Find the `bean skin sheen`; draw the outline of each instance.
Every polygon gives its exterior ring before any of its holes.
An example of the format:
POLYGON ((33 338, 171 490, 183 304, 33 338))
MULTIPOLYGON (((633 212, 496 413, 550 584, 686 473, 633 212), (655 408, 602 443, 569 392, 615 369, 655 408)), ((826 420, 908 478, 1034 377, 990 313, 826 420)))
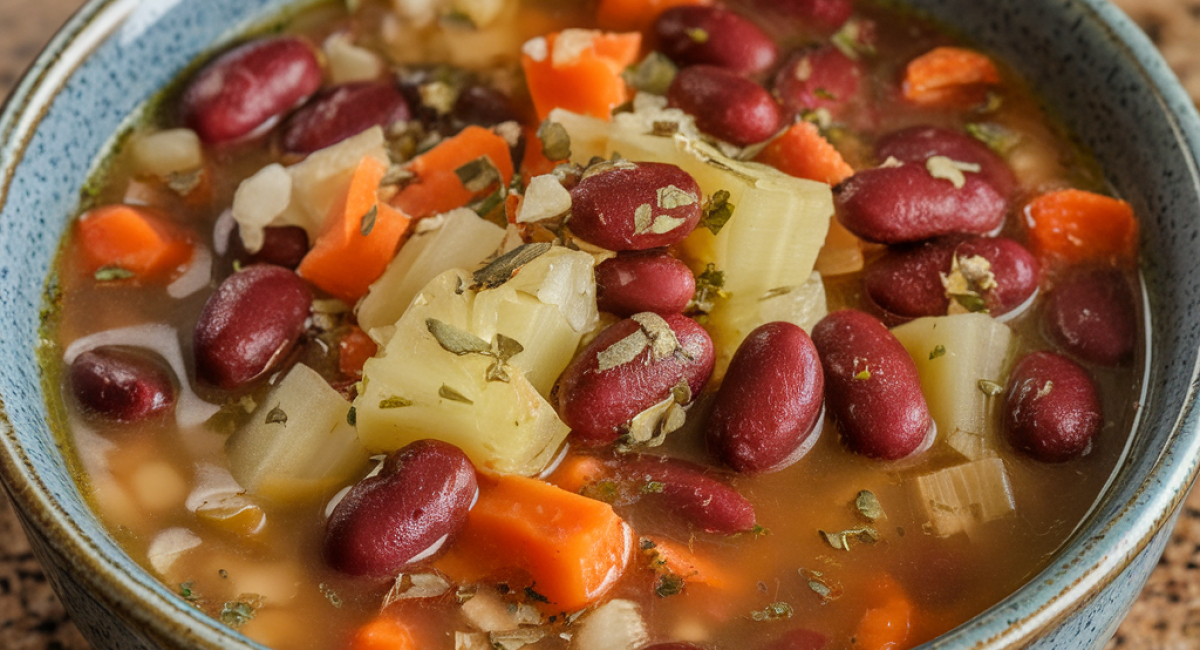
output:
POLYGON ((931 126, 915 126, 890 133, 879 140, 876 145, 876 157, 881 161, 893 157, 903 162, 917 162, 923 164, 932 156, 944 156, 956 161, 980 165, 978 175, 988 182, 999 194, 1007 199, 1012 197, 1018 187, 1016 176, 1005 160, 976 138, 956 130, 931 126))
POLYGON ((807 449, 806 443, 819 425, 824 399, 824 376, 819 357, 811 339, 800 327, 788 322, 772 322, 755 329, 737 349, 719 389, 709 422, 708 437, 709 448, 730 467, 742 473, 760 473, 780 470, 796 462, 807 449))
POLYGON ((411 112, 406 101, 395 85, 390 83, 363 82, 347 84, 323 91, 290 116, 282 129, 281 143, 285 151, 306 154, 329 147, 375 126, 385 127, 411 118, 411 112))
POLYGON ((1098 389, 1086 370, 1066 357, 1052 352, 1041 351, 1030 354, 1023 358, 1012 371, 1005 399, 1004 425, 1009 440, 1016 449, 1037 460, 1052 463, 1063 462, 1083 456, 1089 451, 1103 424, 1103 418, 1098 389))
POLYGON ((904 348, 878 319, 858 310, 844 309, 829 314, 814 327, 812 337, 824 369, 826 407, 839 428, 844 445, 855 452, 874 459, 895 460, 906 457, 920 449, 932 433, 933 424, 920 384, 915 364, 904 348))
POLYGON ((71 391, 80 407, 87 413, 116 422, 128 423, 146 420, 170 411, 175 405, 176 393, 171 374, 161 363, 138 351, 117 347, 100 347, 80 353, 71 364, 68 374, 71 391))
POLYGON ((657 502, 663 510, 706 532, 727 535, 752 530, 757 523, 753 505, 733 488, 711 476, 702 468, 680 460, 653 456, 643 456, 625 464, 617 472, 623 480, 638 483, 642 501, 657 502), (648 491, 640 489, 649 483, 660 484, 662 490, 648 491))
POLYGON ((584 177, 571 192, 572 210, 569 226, 573 234, 590 243, 614 251, 643 250, 668 246, 678 243, 694 230, 702 215, 702 193, 695 179, 677 166, 663 163, 638 163, 618 162, 609 169, 584 177))
POLYGON ((597 305, 599 310, 625 317, 642 312, 667 313, 682 313, 693 298, 696 290, 695 277, 687 265, 663 249, 622 253, 599 264, 595 270, 597 293, 597 305))
POLYGON ((693 116, 697 126, 702 132, 735 145, 744 147, 764 141, 776 134, 783 126, 783 109, 771 94, 756 83, 724 68, 710 65, 694 65, 680 71, 668 90, 667 96, 669 105, 693 116))
POLYGON ((659 44, 659 50, 680 66, 704 64, 718 66, 742 75, 753 75, 773 67, 778 57, 778 48, 772 39, 753 22, 725 8, 701 5, 684 5, 670 8, 660 14, 654 25, 654 32, 659 44))
POLYGON ((1113 367, 1124 365, 1132 360, 1136 344, 1138 310, 1128 281, 1121 272, 1110 268, 1076 274, 1060 281, 1051 292, 1043 311, 1044 326, 1051 339, 1065 351, 1084 362, 1113 367))

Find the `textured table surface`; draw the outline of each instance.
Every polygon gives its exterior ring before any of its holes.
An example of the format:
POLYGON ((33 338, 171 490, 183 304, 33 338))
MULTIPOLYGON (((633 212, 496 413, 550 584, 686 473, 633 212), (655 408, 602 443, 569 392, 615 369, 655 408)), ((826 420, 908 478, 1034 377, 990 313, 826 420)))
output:
MULTIPOLYGON (((1166 550, 1145 591, 1106 650, 1200 650, 1200 490, 1190 498, 1166 550)), ((89 647, 68 619, 32 556, 7 499, 0 495, 0 650, 85 650, 89 647)), ((1193 97, 1200 102, 1200 0, 1116 0, 1152 36, 1193 97)), ((24 69, 56 29, 83 0, 0 0, 0 98, 6 95, 24 69)))

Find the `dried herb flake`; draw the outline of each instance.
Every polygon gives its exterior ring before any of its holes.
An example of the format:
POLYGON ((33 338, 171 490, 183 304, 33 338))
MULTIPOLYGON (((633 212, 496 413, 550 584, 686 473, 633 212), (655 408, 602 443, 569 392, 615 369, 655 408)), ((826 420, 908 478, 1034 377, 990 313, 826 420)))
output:
POLYGON ((378 205, 376 204, 371 206, 371 207, 362 218, 360 224, 360 230, 362 237, 368 237, 374 228, 377 220, 378 212, 378 205))
POLYGON ((946 354, 946 350, 945 346, 939 344, 930 352, 929 356, 929 360, 934 360, 943 356, 946 354))
POLYGON ((1003 391, 1003 386, 1000 384, 994 381, 986 379, 980 379, 978 382, 978 386, 979 390, 989 397, 994 397, 1000 395, 1003 391))
POLYGON ((412 401, 403 397, 393 395, 380 401, 379 408, 382 410, 392 409, 408 407, 413 405, 412 401))
POLYGON ((850 551, 851 542, 855 542, 871 544, 879 541, 879 534, 871 527, 864 526, 834 533, 830 533, 822 530, 818 531, 820 535, 830 546, 836 550, 850 551))
POLYGON ((791 618, 794 612, 792 607, 787 602, 776 602, 768 605, 762 610, 752 612, 750 616, 753 621, 762 621, 785 620, 791 618))
POLYGON ((493 289, 501 286, 513 277, 522 267, 548 252, 553 248, 553 244, 545 242, 523 245, 496 259, 473 274, 474 283, 470 290, 493 289))
POLYGON ((474 402, 456 390, 444 384, 443 384, 438 392, 439 396, 445 399, 471 405, 473 405, 474 402))
POLYGON ((548 160, 555 161, 567 160, 571 158, 571 139, 566 129, 562 124, 550 120, 546 120, 538 127, 537 136, 542 143, 543 154, 548 160))
POLYGON ((868 490, 862 490, 857 494, 854 505, 858 513, 865 519, 872 522, 885 518, 886 516, 878 499, 874 493, 868 490))
POLYGON ((458 356, 464 356, 470 354, 490 354, 492 346, 475 334, 448 324, 434 318, 426 318, 426 327, 443 349, 458 356))
POLYGON ((473 193, 479 193, 499 182, 503 188, 502 175, 488 156, 481 156, 456 169, 455 172, 464 188, 473 193))
POLYGON ((218 616, 220 622, 233 629, 238 629, 255 618, 256 612, 262 603, 262 597, 255 595, 242 595, 235 601, 225 602, 218 616))
POLYGON ((285 411, 278 405, 269 411, 266 417, 265 424, 273 424, 277 423, 287 425, 288 417, 285 411))
POLYGON ((724 227, 732 217, 736 206, 728 201, 732 195, 726 190, 720 190, 710 196, 703 209, 703 215, 699 225, 709 230, 712 234, 717 235, 724 227))
POLYGON ((109 265, 100 268, 94 274, 94 279, 99 282, 110 282, 133 278, 137 275, 129 270, 113 265, 109 265))
POLYGON ((682 592, 685 585, 684 578, 676 574, 669 572, 659 576, 655 586, 655 594, 661 598, 665 598, 676 595, 682 592))

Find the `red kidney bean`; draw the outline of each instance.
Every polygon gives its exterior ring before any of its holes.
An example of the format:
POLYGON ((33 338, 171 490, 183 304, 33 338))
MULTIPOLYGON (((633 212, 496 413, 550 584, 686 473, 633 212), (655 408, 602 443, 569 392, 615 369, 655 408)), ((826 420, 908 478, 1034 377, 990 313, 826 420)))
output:
POLYGON ((1045 462, 1062 462, 1082 456, 1089 451, 1103 424, 1103 419, 1098 391, 1087 371, 1073 361, 1055 353, 1042 351, 1030 354, 1023 358, 1012 371, 1006 396, 1004 421, 1008 439, 1014 447, 1035 459, 1045 462))
POLYGON ((893 460, 905 457, 918 450, 931 432, 932 422, 913 361, 904 348, 878 319, 859 311, 847 309, 829 314, 814 327, 812 338, 820 357, 824 371, 827 408, 840 429, 843 443, 853 451, 872 458, 893 460))
POLYGON ((894 244, 913 242, 950 234, 986 234, 996 230, 1003 224, 1008 202, 995 188, 978 174, 965 172, 963 186, 958 188, 949 180, 932 176, 924 163, 909 162, 896 166, 861 170, 833 189, 838 218, 843 226, 861 238, 875 243, 894 244))
POLYGON ((780 99, 787 114, 793 116, 817 109, 826 109, 835 118, 842 116, 859 95, 863 76, 862 66, 831 45, 825 45, 796 52, 779 71, 775 78, 775 91, 780 99))
POLYGON ((951 303, 941 277, 951 273, 954 257, 964 260, 979 256, 988 261, 996 287, 978 291, 989 312, 995 316, 1003 315, 1024 304, 1038 288, 1039 266, 1034 256, 1012 239, 969 236, 941 238, 911 247, 892 250, 866 268, 863 282, 868 298, 887 314, 890 321, 899 323, 917 317, 945 315, 951 303))
POLYGON ((454 118, 464 124, 489 127, 510 121, 522 122, 521 117, 507 95, 495 89, 480 85, 470 85, 461 91, 456 101, 451 114, 454 118))
POLYGON ((724 68, 708 65, 697 65, 685 68, 678 73, 667 92, 669 105, 693 116, 699 129, 705 133, 738 146, 747 146, 764 141, 778 132, 783 125, 783 109, 771 94, 756 83, 724 68))
POLYGON ((194 349, 197 376, 201 381, 220 388, 230 390, 242 387, 277 367, 292 349, 303 332, 313 298, 306 284, 293 271, 270 265, 253 265, 227 278, 208 299, 195 326, 194 349))
POLYGON ((876 155, 881 161, 893 156, 900 161, 924 163, 929 157, 944 156, 960 162, 978 164, 982 170, 976 175, 989 182, 1006 201, 1013 196, 1018 187, 1015 175, 1005 160, 977 139, 959 131, 931 126, 914 126, 894 132, 880 139, 876 145, 876 155))
POLYGON ((292 115, 283 126, 281 140, 282 148, 288 152, 306 154, 331 146, 356 135, 373 126, 387 126, 394 123, 411 119, 411 112, 407 102, 393 83, 361 82, 346 84, 323 91, 292 115))
POLYGON ((185 123, 207 143, 218 143, 235 140, 251 134, 285 113, 308 97, 320 87, 322 72, 314 51, 307 42, 297 37, 285 36, 253 41, 223 54, 206 66, 191 80, 183 94, 181 107, 185 123))
POLYGON ((721 460, 739 472, 754 473, 779 470, 799 460, 806 442, 819 425, 824 395, 824 378, 820 360, 811 339, 799 326, 786 322, 772 322, 755 329, 737 349, 718 392, 708 427, 708 445, 721 460))
POLYGON ((709 533, 732 534, 753 529, 756 522, 753 505, 733 488, 705 473, 702 468, 678 460, 644 455, 626 463, 617 470, 621 480, 655 485, 655 489, 640 489, 642 501, 659 504, 663 511, 709 533))
POLYGON ((233 229, 230 236, 231 244, 231 256, 246 265, 261 263, 274 265, 293 270, 297 268, 309 250, 308 233, 300 226, 268 226, 263 229, 264 238, 262 247, 257 253, 251 254, 246 251, 237 228, 233 229))
POLYGON ((684 5, 670 8, 660 14, 654 24, 654 32, 658 40, 660 51, 680 66, 703 64, 718 66, 742 75, 752 75, 766 70, 775 65, 779 50, 773 40, 753 22, 729 10, 719 7, 699 5, 684 5))
POLYGON ((658 317, 653 314, 640 314, 614 324, 599 334, 568 366, 560 377, 555 390, 560 416, 571 429, 573 437, 582 444, 592 446, 612 444, 624 433, 635 416, 670 397, 675 388, 685 381, 693 397, 698 395, 714 369, 715 357, 712 341, 704 328, 688 317, 678 314, 668 314, 658 317), (680 345, 672 352, 667 345, 660 343, 658 350, 653 343, 639 350, 638 346, 651 336, 667 342, 655 325, 661 326, 664 321, 680 345), (643 326, 639 321, 650 323, 650 327, 643 326))
POLYGON ((607 170, 587 176, 571 191, 572 209, 569 225, 575 235, 592 244, 614 251, 642 250, 667 246, 678 243, 694 230, 702 214, 702 196, 700 188, 692 176, 675 165, 660 163, 632 163, 622 162, 607 170))
POLYGON ((597 304, 600 310, 624 317, 643 312, 665 313, 683 313, 696 292, 695 277, 687 265, 662 249, 622 253, 599 264, 595 270, 597 293, 597 304))
POLYGON ((465 526, 468 514, 478 495, 478 485, 474 467, 464 453, 455 446, 437 440, 420 440, 388 455, 380 473, 355 485, 333 511, 328 522, 324 543, 324 557, 333 568, 352 575, 393 575, 407 567, 436 555, 465 526))
POLYGON ((801 628, 789 631, 773 643, 767 646, 767 650, 826 650, 829 640, 824 634, 801 628))
POLYGON ((1058 283, 1050 295, 1043 312, 1045 326, 1051 338, 1070 354, 1090 363, 1108 366, 1118 366, 1128 363, 1132 358, 1136 341, 1138 311, 1129 282, 1123 274, 1113 268, 1077 274, 1058 283))
POLYGON ((830 34, 836 31, 849 19, 853 12, 852 0, 753 0, 753 4, 758 8, 800 21, 807 27, 819 33, 830 34))
POLYGON ((84 412, 110 420, 127 423, 141 421, 169 411, 175 406, 176 394, 171 373, 158 362, 147 355, 133 350, 115 347, 100 347, 79 354, 72 363, 68 374, 72 393, 84 412))

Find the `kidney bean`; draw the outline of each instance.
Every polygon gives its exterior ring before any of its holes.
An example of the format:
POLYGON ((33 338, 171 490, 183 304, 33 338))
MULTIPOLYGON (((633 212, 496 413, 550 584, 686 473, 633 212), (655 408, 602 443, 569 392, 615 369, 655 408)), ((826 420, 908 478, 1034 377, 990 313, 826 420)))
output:
POLYGON ((978 291, 988 310, 994 316, 1003 315, 1026 303, 1038 288, 1039 266, 1034 256, 1012 239, 969 236, 937 239, 910 247, 891 250, 867 268, 863 282, 868 298, 889 316, 889 320, 897 323, 924 316, 946 315, 950 303, 942 277, 950 274, 956 255, 960 261, 980 257, 988 261, 996 286, 978 291))
POLYGON ((1045 462, 1062 462, 1082 456, 1089 451, 1102 426, 1103 419, 1098 391, 1087 371, 1074 362, 1056 353, 1041 351, 1027 355, 1013 369, 1005 399, 1004 425, 1009 440, 1015 448, 1036 459, 1045 462))
POLYGON ((879 320, 861 311, 847 309, 830 313, 814 327, 812 337, 824 369, 826 405, 841 433, 843 443, 853 451, 872 458, 893 460, 905 457, 918 450, 931 432, 932 422, 913 361, 903 347, 879 320))
POLYGON ((1052 340, 1068 352, 1086 362, 1108 366, 1119 366, 1131 361, 1136 342, 1138 312, 1128 280, 1116 269, 1104 269, 1077 274, 1058 283, 1050 295, 1043 312, 1044 324, 1052 340))
POLYGON ((799 326, 786 322, 772 322, 755 329, 737 349, 717 394, 708 429, 708 445, 726 464, 743 473, 757 473, 781 469, 799 460, 820 419, 824 394, 824 379, 820 360, 811 339, 799 326))
POLYGON ((597 293, 597 305, 600 310, 625 317, 642 312, 652 312, 662 314, 683 312, 694 296, 696 288, 695 277, 687 265, 663 249, 622 253, 599 264, 595 270, 597 293))
POLYGON ((641 489, 641 500, 660 505, 663 511, 709 533, 732 534, 753 529, 756 522, 753 505, 730 486, 706 474, 702 468, 678 460, 652 456, 642 456, 624 464, 618 470, 618 477, 625 481, 654 485, 654 489, 641 489))
POLYGON ((333 568, 352 575, 393 575, 407 567, 436 555, 464 527, 479 490, 474 467, 464 453, 455 446, 437 440, 420 440, 388 455, 380 473, 355 485, 333 511, 328 522, 324 542, 324 557, 333 568))
POLYGON ((68 375, 72 393, 84 412, 110 420, 126 423, 141 421, 169 411, 175 406, 176 394, 171 373, 160 363, 140 352, 118 347, 100 347, 79 354, 71 364, 68 375))
POLYGON ((281 140, 282 148, 288 152, 306 154, 331 146, 360 133, 373 126, 386 126, 411 119, 411 112, 406 100, 393 83, 361 82, 346 84, 323 91, 292 115, 283 126, 281 140))
POLYGON ((950 234, 986 234, 996 230, 1002 225, 1008 203, 995 188, 978 174, 965 172, 963 186, 958 188, 949 180, 933 176, 923 163, 910 162, 894 167, 883 167, 859 171, 833 189, 838 219, 851 232, 868 241, 889 244, 913 242, 950 234))
POLYGON ((681 241, 694 230, 702 214, 701 190, 692 176, 675 165, 660 163, 638 163, 620 162, 607 170, 587 176, 571 190, 572 210, 569 225, 575 235, 592 244, 614 251, 643 250, 671 245, 681 241))
POLYGON ((555 389, 560 415, 580 443, 591 446, 612 444, 625 432, 635 416, 670 397, 675 388, 686 382, 692 396, 698 395, 714 369, 715 357, 712 341, 704 328, 688 317, 678 314, 666 314, 661 317, 646 313, 619 322, 602 331, 564 370, 555 389), (671 349, 668 336, 662 330, 664 322, 679 344, 677 348, 671 349))
POLYGON ((670 8, 660 14, 654 24, 654 30, 661 52, 680 66, 703 64, 718 66, 742 75, 751 75, 767 70, 774 65, 778 56, 778 50, 773 40, 753 22, 729 10, 719 7, 699 5, 685 5, 670 8))
POLYGON ((783 125, 783 110, 777 101, 764 89, 754 82, 726 69, 709 65, 697 65, 685 68, 678 73, 667 92, 669 105, 693 116, 699 129, 705 133, 738 146, 747 146, 764 141, 778 132, 783 125))
POLYGON ((320 87, 322 74, 320 66, 312 48, 302 39, 290 36, 256 40, 226 52, 203 68, 189 83, 183 94, 181 105, 184 122, 207 143, 227 142, 249 135, 278 118, 312 94, 320 87))
POLYGON ((876 143, 876 154, 879 160, 885 160, 889 157, 894 157, 900 161, 924 163, 929 157, 944 156, 956 161, 977 164, 982 168, 977 175, 992 185, 1003 198, 1010 199, 1018 188, 1016 176, 1005 160, 977 139, 959 131, 931 126, 914 126, 894 132, 883 137, 876 143))
POLYGON ((251 254, 246 251, 237 228, 232 229, 230 236, 231 244, 231 256, 246 265, 261 263, 278 266, 293 270, 297 268, 309 250, 308 233, 300 226, 268 226, 263 229, 264 238, 262 247, 257 253, 251 254))
POLYGON ((487 86, 471 85, 463 89, 459 95, 451 112, 452 117, 464 124, 489 127, 510 121, 521 122, 521 118, 508 96, 500 91, 487 86))
POLYGON ((313 298, 306 284, 295 273, 280 267, 268 265, 253 265, 227 278, 208 299, 195 326, 194 349, 197 377, 203 382, 227 390, 240 388, 277 367, 292 349, 303 332, 313 298))
POLYGON ((800 21, 807 27, 819 33, 830 34, 836 31, 849 19, 853 12, 852 0, 753 0, 752 4, 760 9, 800 21))
POLYGON ((767 646, 767 650, 826 650, 829 640, 824 634, 801 628, 789 631, 773 643, 767 646))
POLYGON ((811 110, 826 109, 834 118, 841 117, 858 96, 861 88, 863 73, 861 65, 848 57, 837 48, 829 44, 799 51, 792 55, 775 77, 775 91, 788 115, 793 117, 811 110))

